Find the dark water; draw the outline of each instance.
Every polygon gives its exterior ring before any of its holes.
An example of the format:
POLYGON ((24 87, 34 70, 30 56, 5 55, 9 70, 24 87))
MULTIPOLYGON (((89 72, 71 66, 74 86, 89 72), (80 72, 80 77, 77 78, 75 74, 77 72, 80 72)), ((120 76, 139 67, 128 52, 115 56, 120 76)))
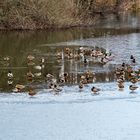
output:
MULTIPOLYGON (((96 80, 93 82, 109 82, 114 81, 114 72, 117 62, 113 61, 115 63, 110 63, 104 66, 105 65, 96 64, 91 61, 87 64, 85 66, 83 62, 76 59, 68 59, 64 57, 64 59, 59 60, 57 56, 58 52, 64 54, 66 47, 70 47, 73 53, 77 53, 80 47, 90 48, 92 49, 109 50, 110 42, 114 42, 114 49, 120 37, 122 40, 122 49, 127 49, 126 46, 129 48, 136 47, 136 52, 139 52, 140 48, 139 41, 139 31, 140 33, 139 24, 140 22, 138 14, 132 14, 130 15, 121 16, 115 17, 110 17, 110 20, 104 19, 97 25, 95 27, 85 28, 75 28, 62 30, 48 31, 1 31, 0 34, 0 78, 1 76, 0 85, 0 92, 8 92, 12 90, 16 84, 31 85, 36 85, 36 88, 46 88, 46 74, 51 73, 58 79, 60 73, 64 72, 68 72, 69 76, 67 81, 65 84, 69 85, 78 84, 81 74, 87 70, 95 71, 96 75, 96 80), (41 74, 41 76, 36 76, 31 82, 27 78, 27 72, 30 71, 34 74, 41 74), (27 57, 32 54, 35 58, 34 61, 34 65, 30 66, 29 67, 27 57), (14 83, 9 86, 8 81, 10 80, 7 76, 8 71, 12 72, 14 76, 10 81, 14 83), (46 60, 43 63, 43 69, 39 70, 34 67, 42 65, 41 60, 42 58, 46 60), (109 41, 114 37, 118 38, 113 40, 109 41), (101 39, 99 43, 97 39, 101 39), (129 39, 132 38, 133 42, 129 39), (131 43, 129 45, 129 40, 131 43)), ((132 53, 133 53, 132 49, 126 51, 131 53, 124 54, 128 57, 132 53)), ((119 54, 119 49, 117 53, 117 51, 111 48, 114 55, 119 54)), ((125 59, 122 56, 122 59, 118 60, 119 64, 121 64, 123 59, 125 62, 125 59)), ((136 56, 139 61, 139 53, 137 53, 136 56)))

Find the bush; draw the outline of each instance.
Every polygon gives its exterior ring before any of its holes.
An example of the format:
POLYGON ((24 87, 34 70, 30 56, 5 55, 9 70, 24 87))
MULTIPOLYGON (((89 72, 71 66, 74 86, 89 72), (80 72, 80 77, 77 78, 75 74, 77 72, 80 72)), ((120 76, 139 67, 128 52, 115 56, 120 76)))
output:
MULTIPOLYGON (((3 2, 0 2, 0 28, 13 29, 39 29, 55 27, 76 26, 76 25, 92 23, 95 21, 93 20, 96 16, 98 14, 102 15, 103 14, 110 13, 114 12, 114 10, 118 9, 115 7, 121 7, 120 9, 126 8, 122 6, 124 5, 125 7, 125 1, 127 4, 133 1, 129 0, 79 0, 3 0, 3 2)), ((128 7, 131 8, 131 6, 128 7)))

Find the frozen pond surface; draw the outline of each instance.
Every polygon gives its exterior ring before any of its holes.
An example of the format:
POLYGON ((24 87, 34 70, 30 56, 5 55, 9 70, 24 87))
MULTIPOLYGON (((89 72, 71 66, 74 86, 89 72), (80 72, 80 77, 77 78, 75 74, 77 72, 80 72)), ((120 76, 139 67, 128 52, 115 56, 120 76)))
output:
MULTIPOLYGON (((26 75, 29 69, 26 60, 28 55, 31 54, 36 56, 36 58, 45 57, 46 62, 45 69, 42 73, 43 76, 52 71, 53 74, 58 75, 61 70, 60 67, 57 68, 58 63, 54 62, 55 53, 66 47, 94 47, 96 46, 104 48, 111 51, 115 57, 109 64, 113 64, 113 66, 125 62, 129 63, 130 55, 134 55, 136 59, 136 64, 134 68, 140 68, 140 32, 134 29, 119 29, 118 26, 120 26, 118 21, 117 26, 111 27, 112 23, 103 27, 108 27, 108 29, 73 29, 65 31, 54 31, 46 32, 48 31, 26 32, 5 32, 0 33, 0 74, 1 78, 0 85, 0 140, 139 140, 140 134, 140 118, 139 120, 140 113, 140 83, 137 84, 139 87, 134 93, 130 92, 129 87, 130 83, 125 81, 125 87, 123 91, 119 91, 116 83, 114 77, 109 81, 109 79, 105 80, 102 79, 94 83, 86 85, 83 90, 79 91, 78 84, 77 82, 69 86, 69 84, 64 86, 62 92, 58 95, 54 95, 54 92, 49 90, 42 86, 44 89, 38 89, 38 94, 31 98, 27 93, 11 93, 14 86, 18 83, 26 85, 31 84, 27 80, 26 75), (7 73, 9 69, 13 71, 14 75, 13 86, 8 89, 7 80, 7 73), (92 95, 91 88, 94 85, 102 90, 99 95, 92 95), (10 58, 10 62, 6 63, 3 58, 8 57, 10 58), (49 64, 48 61, 52 61, 49 64)), ((65 66, 69 72, 73 72, 72 67, 76 60, 72 60, 70 65, 65 66)), ((98 69, 111 71, 108 64, 98 69)), ((38 59, 34 62, 38 65, 39 64, 38 59)), ((90 69, 96 72, 96 67, 90 69)), ((80 72, 81 67, 75 72, 80 72)), ((136 22, 132 22, 135 28, 136 22)), ((88 67, 82 67, 84 71, 88 67)), ((138 21, 136 25, 140 25, 138 21)), ((103 77, 100 74, 99 77, 103 77)))
POLYGON ((71 45, 80 46, 78 45, 85 46, 94 46, 92 47, 99 46, 105 48, 107 50, 112 52, 115 56, 115 60, 111 62, 113 62, 115 64, 122 64, 120 63, 124 62, 128 63, 129 61, 130 55, 134 55, 136 57, 137 63, 138 64, 140 64, 140 46, 140 42, 139 37, 140 39, 140 33, 130 33, 132 34, 120 35, 113 35, 115 36, 110 35, 106 35, 103 37, 96 38, 92 38, 77 40, 68 42, 64 42, 55 44, 47 44, 45 45, 56 46, 73 46, 71 45))
POLYGON ((74 86, 73 88, 65 87, 61 95, 53 95, 47 90, 42 91, 32 98, 24 93, 17 94, 13 93, 9 94, 1 94, 0 97, 0 140, 28 140, 32 139, 37 140, 39 139, 44 140, 63 140, 89 140, 93 139, 98 140, 104 139, 105 140, 123 140, 125 139, 130 140, 134 139, 135 140, 139 140, 140 123, 139 119, 140 113, 140 92, 139 88, 135 93, 130 93, 128 86, 131 84, 126 82, 125 87, 126 87, 124 91, 118 91, 117 88, 116 83, 101 83, 99 84, 94 84, 102 89, 99 95, 95 96, 91 95, 90 89, 92 85, 89 85, 82 90, 84 91, 78 91, 78 87, 74 86))

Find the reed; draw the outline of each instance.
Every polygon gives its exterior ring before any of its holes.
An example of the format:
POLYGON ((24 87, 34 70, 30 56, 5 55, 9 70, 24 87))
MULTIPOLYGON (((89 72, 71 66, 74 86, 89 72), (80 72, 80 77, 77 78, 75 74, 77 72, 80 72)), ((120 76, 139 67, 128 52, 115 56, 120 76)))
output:
POLYGON ((95 21, 96 17, 100 16, 114 12, 114 13, 117 12, 130 9, 136 7, 140 2, 138 3, 139 0, 131 1, 133 0, 2 0, 4 1, 0 1, 0 29, 40 29, 56 27, 56 28, 73 26, 82 25, 86 25, 93 24, 95 21))

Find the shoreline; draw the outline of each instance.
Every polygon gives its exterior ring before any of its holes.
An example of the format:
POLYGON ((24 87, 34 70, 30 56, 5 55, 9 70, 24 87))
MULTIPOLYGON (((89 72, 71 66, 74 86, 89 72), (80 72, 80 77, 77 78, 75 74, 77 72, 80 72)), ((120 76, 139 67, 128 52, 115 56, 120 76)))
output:
MULTIPOLYGON (((120 20, 118 19, 124 16, 126 16, 133 13, 135 14, 140 13, 140 11, 136 12, 133 12, 130 10, 126 11, 124 11, 120 13, 104 13, 104 16, 102 16, 99 14, 97 14, 93 17, 87 17, 86 21, 83 19, 75 19, 75 22, 74 20, 70 23, 62 23, 50 24, 46 22, 43 23, 43 25, 39 25, 39 23, 33 23, 33 26, 29 24, 25 25, 26 26, 18 24, 16 26, 12 25, 11 26, 9 22, 8 25, 3 25, 7 23, 0 24, 0 31, 12 31, 14 30, 21 31, 19 30, 24 31, 29 31, 27 30, 31 31, 44 30, 60 30, 74 28, 86 28, 93 27, 98 28, 100 26, 101 22, 109 19, 110 17, 111 16, 117 20, 120 20)), ((139 27, 134 27, 137 28, 139 27)))

